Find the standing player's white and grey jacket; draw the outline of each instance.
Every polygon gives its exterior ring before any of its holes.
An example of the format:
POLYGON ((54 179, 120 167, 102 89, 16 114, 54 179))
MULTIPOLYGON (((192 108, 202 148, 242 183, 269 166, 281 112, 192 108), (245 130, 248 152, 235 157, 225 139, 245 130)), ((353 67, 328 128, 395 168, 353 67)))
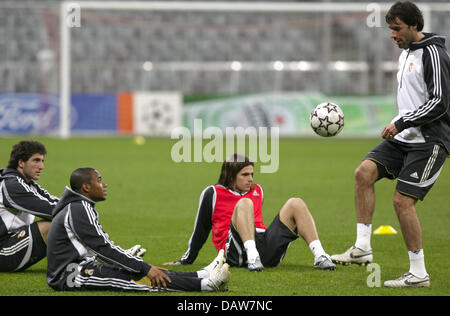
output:
POLYGON ((409 49, 404 50, 399 57, 399 70, 397 75, 398 85, 397 104, 399 113, 392 121, 399 132, 394 138, 399 141, 409 143, 417 143, 436 142, 440 144, 450 153, 450 90, 450 61, 445 45, 445 38, 431 33, 422 33, 426 36, 421 41, 412 43, 409 49))

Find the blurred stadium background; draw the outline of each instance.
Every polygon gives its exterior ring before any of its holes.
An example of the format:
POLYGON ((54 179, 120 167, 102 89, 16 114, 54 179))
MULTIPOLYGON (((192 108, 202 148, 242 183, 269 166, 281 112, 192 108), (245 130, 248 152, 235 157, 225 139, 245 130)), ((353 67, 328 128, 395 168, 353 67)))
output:
MULTIPOLYGON (((111 198, 100 206, 103 227, 117 243, 125 247, 138 243, 150 250, 146 260, 157 265, 178 258, 185 250, 194 222, 200 191, 217 179, 220 163, 176 163, 169 157, 173 140, 167 139, 173 126, 192 127, 195 118, 202 118, 202 127, 267 126, 280 128, 280 150, 280 167, 276 174, 258 174, 257 180, 265 189, 265 221, 267 225, 289 197, 300 196, 307 202, 314 214, 324 244, 329 254, 341 252, 354 240, 354 169, 365 154, 379 142, 381 128, 396 115, 395 96, 398 49, 389 36, 382 10, 377 21, 373 9, 389 7, 392 3, 345 1, 204 2, 142 1, 132 9, 106 9, 107 1, 88 1, 105 6, 102 10, 83 7, 86 2, 73 1, 69 11, 62 9, 62 2, 54 0, 0 0, 0 152, 5 165, 12 146, 21 138, 33 138, 44 141, 49 151, 45 174, 38 182, 55 195, 61 194, 71 171, 81 166, 92 166, 100 169, 108 184, 111 198), (325 101, 337 102, 345 112, 345 129, 333 139, 324 139, 314 134, 309 126, 309 114, 315 105, 325 101), (147 137, 144 146, 136 146, 131 140, 138 134, 147 137), (70 102, 70 112, 60 109, 65 96, 70 102), (137 9, 153 5, 159 10, 137 9), (61 30, 70 35, 70 45, 61 30), (60 124, 69 118, 70 125, 60 124)), ((326 276, 312 268, 310 250, 300 241, 293 244, 279 269, 269 269, 256 278, 244 269, 234 269, 229 295, 449 295, 448 214, 449 171, 446 167, 425 203, 417 203, 423 228, 427 262, 433 281, 432 288, 414 291, 367 287, 368 272, 362 267, 346 267, 326 276)), ((0 275, 0 295, 56 295, 45 283, 46 260, 23 273, 0 275)), ((377 251, 376 262, 382 266, 383 280, 396 278, 409 267, 401 234, 373 237, 373 246, 377 251)), ((450 6, 448 1, 418 1, 427 21, 426 29, 445 36, 450 32, 450 6)), ((400 231, 392 203, 393 181, 377 183, 377 209, 373 227, 389 224, 400 231)), ((216 254, 209 240, 194 266, 179 267, 187 270, 204 267, 216 254)), ((119 1, 120 5, 131 5, 132 1, 119 1)))
MULTIPOLYGON (((195 117, 204 119, 204 126, 279 126, 281 135, 313 135, 308 125, 310 109, 322 101, 334 101, 342 106, 346 115, 346 126, 341 136, 378 135, 380 128, 395 115, 396 63, 400 51, 392 41, 384 21, 384 11, 391 3, 366 2, 318 1, 266 2, 210 1, 204 2, 142 1, 156 6, 173 5, 172 9, 142 9, 132 1, 119 1, 121 6, 130 5, 129 9, 111 9, 109 1, 71 1, 64 12, 61 0, 2 0, 0 4, 0 43, 2 53, 0 59, 0 135, 30 134, 53 135, 169 135, 172 127, 182 125, 190 127, 195 117), (66 22, 70 41, 68 45, 62 33, 62 21, 66 22), (71 111, 60 110, 65 96, 64 91, 71 111), (101 4, 93 10, 85 2, 101 4)), ((436 0, 432 2, 417 1, 426 15, 426 30, 445 35, 450 31, 450 10, 448 2, 436 0)))

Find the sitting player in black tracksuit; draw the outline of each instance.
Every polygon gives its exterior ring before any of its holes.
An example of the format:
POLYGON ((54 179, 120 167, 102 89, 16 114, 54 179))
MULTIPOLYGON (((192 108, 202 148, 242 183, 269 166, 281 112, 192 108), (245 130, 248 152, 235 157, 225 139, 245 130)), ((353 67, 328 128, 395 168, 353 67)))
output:
POLYGON ((53 220, 48 236, 47 259, 48 257, 47 282, 53 289, 66 291, 75 290, 107 290, 130 291, 157 291, 161 290, 176 291, 221 291, 226 290, 230 276, 223 252, 208 266, 197 272, 169 271, 165 269, 150 265, 142 260, 139 256, 134 256, 112 242, 99 223, 99 217, 95 208, 95 203, 106 199, 106 186, 97 170, 90 168, 80 168, 73 172, 70 179, 71 189, 66 188, 61 198, 53 212, 53 220))
POLYGON ((7 272, 22 271, 35 264, 46 256, 46 239, 52 217, 52 211, 59 199, 52 195, 36 183, 44 168, 44 160, 46 153, 46 148, 42 143, 35 141, 21 141, 13 146, 8 165, 5 169, 0 169, 0 272, 7 272), (35 222, 35 217, 43 219, 35 222))

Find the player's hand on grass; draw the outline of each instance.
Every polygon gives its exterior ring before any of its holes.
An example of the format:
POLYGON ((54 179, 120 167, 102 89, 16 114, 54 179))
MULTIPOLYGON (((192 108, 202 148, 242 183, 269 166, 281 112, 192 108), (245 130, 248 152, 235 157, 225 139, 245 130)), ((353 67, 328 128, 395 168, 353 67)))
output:
POLYGON ((182 265, 181 260, 174 260, 176 261, 167 262, 162 265, 172 265, 170 266, 182 265))
POLYGON ((151 280, 152 288, 158 288, 158 290, 160 290, 162 285, 162 287, 167 290, 167 283, 165 282, 171 282, 171 281, 170 277, 166 274, 163 272, 168 270, 167 269, 158 267, 156 266, 152 266, 147 275, 150 279, 151 280))

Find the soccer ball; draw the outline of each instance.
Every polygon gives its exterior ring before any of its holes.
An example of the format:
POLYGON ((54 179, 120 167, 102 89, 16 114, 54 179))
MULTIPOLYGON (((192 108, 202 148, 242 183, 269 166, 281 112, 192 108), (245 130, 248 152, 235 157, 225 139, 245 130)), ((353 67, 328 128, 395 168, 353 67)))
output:
POLYGON ((321 136, 325 137, 329 137, 337 135, 341 131, 344 126, 344 114, 341 108, 337 105, 333 103, 329 102, 325 102, 320 104, 315 107, 311 113, 310 118, 310 124, 315 133, 321 136))

